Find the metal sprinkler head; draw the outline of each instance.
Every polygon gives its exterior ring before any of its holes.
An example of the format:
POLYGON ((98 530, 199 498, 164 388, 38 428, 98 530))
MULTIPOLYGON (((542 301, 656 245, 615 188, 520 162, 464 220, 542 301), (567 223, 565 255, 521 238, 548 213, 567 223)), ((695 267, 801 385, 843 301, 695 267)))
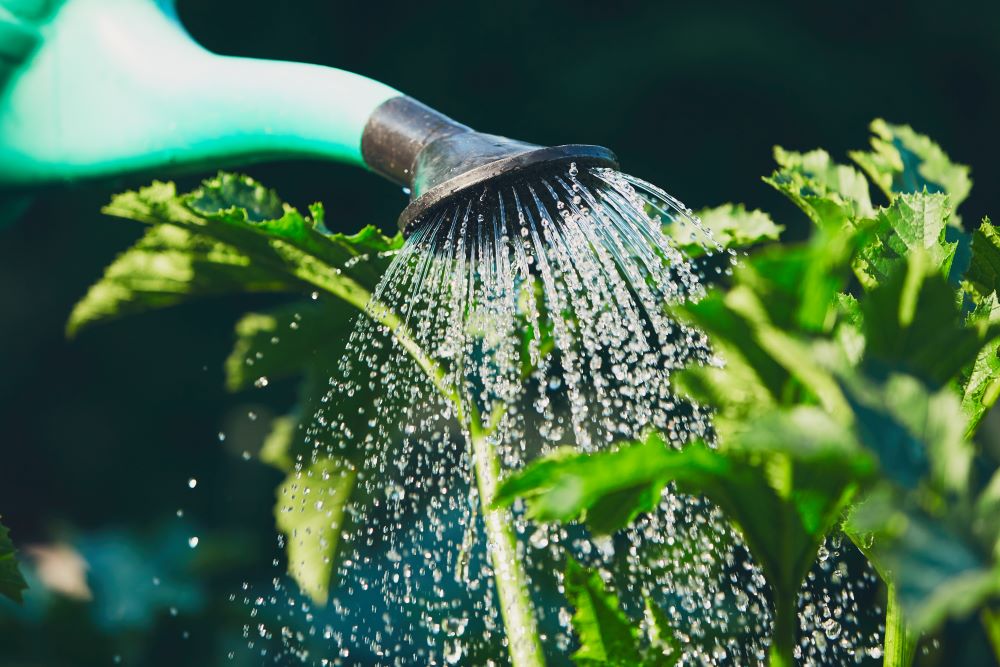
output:
POLYGON ((618 167, 616 156, 608 149, 600 146, 576 144, 547 147, 475 131, 406 96, 390 98, 375 110, 368 120, 362 139, 362 154, 367 165, 385 177, 410 189, 410 202, 399 217, 398 226, 407 237, 416 223, 429 217, 429 213, 461 196, 472 194, 485 186, 566 167, 575 162, 579 167, 618 167))

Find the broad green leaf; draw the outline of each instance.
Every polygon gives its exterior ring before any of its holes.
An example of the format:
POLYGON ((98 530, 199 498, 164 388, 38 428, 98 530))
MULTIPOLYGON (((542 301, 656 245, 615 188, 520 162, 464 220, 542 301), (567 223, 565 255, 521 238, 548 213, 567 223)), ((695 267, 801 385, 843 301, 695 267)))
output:
MULTIPOLYGON (((994 338, 986 343, 980 350, 970 372, 962 384, 962 406, 968 419, 966 437, 971 438, 988 410, 995 404, 1000 393, 1000 339, 994 338)), ((977 327, 981 331, 988 331, 988 328, 1000 324, 1000 303, 995 292, 991 292, 988 296, 980 300, 966 322, 977 327)))
POLYGON ((965 436, 966 422, 959 399, 949 386, 932 391, 913 376, 891 374, 880 384, 859 377, 845 378, 845 386, 855 414, 855 422, 860 442, 877 456, 884 476, 907 488, 914 488, 927 478, 933 489, 942 493, 961 493, 968 484, 974 450, 965 436))
POLYGON ((104 210, 108 214, 153 225, 136 245, 119 256, 73 311, 66 329, 72 335, 85 325, 122 315, 176 304, 193 297, 242 292, 324 290, 361 309, 388 263, 389 255, 403 244, 401 236, 389 238, 370 225, 353 236, 327 233, 322 221, 322 206, 312 206, 308 218, 279 200, 275 194, 246 177, 221 174, 190 194, 177 194, 174 184, 157 182, 141 190, 117 195, 104 210))
POLYGON ((963 369, 972 364, 986 342, 996 337, 999 332, 996 325, 981 329, 965 325, 956 298, 956 292, 933 266, 929 266, 926 255, 912 251, 904 264, 887 280, 865 295, 860 304, 864 315, 864 332, 866 337, 865 364, 874 369, 891 369, 915 375, 934 387, 943 386, 959 376, 963 369))
MULTIPOLYGON (((873 471, 871 461, 859 451, 848 433, 817 408, 800 408, 784 414, 763 415, 720 451, 694 443, 680 450, 670 449, 655 432, 639 443, 627 444, 614 451, 590 454, 564 452, 535 462, 500 485, 495 504, 507 505, 516 497, 524 497, 530 516, 542 521, 570 521, 582 518, 592 525, 604 499, 632 490, 639 499, 628 514, 633 515, 649 510, 667 482, 674 482, 680 492, 703 495, 718 505, 738 529, 779 597, 787 600, 796 593, 825 535, 835 523, 859 483, 868 479, 873 471)), ((609 523, 605 518, 597 517, 597 524, 609 523)), ((617 509, 616 517, 627 514, 617 509)))
POLYGON ((580 666, 607 665, 617 667, 632 667, 641 663, 641 656, 637 641, 637 633, 630 621, 620 609, 617 597, 606 590, 604 583, 598 572, 585 569, 572 558, 567 558, 564 583, 566 597, 575 610, 571 620, 581 646, 572 656, 573 661, 580 666))
POLYGON ((702 209, 694 214, 701 224, 699 228, 688 222, 675 221, 663 227, 664 233, 675 241, 678 247, 688 256, 693 258, 702 256, 707 249, 724 248, 745 248, 766 241, 776 241, 783 230, 782 226, 775 224, 768 214, 759 210, 747 210, 743 204, 728 203, 716 207, 702 209))
POLYGON ((775 146, 774 156, 780 167, 771 176, 762 179, 767 183, 786 196, 808 216, 818 228, 828 233, 835 233, 863 218, 871 217, 873 211, 867 184, 863 176, 851 167, 836 164, 825 151, 817 150, 806 153, 791 152, 775 146))
POLYGON ((781 168, 762 180, 787 197, 799 208, 803 211, 816 226, 822 229, 835 230, 849 225, 854 218, 855 214, 854 204, 835 193, 821 193, 817 183, 801 172, 781 168))
POLYGON ((976 304, 981 303, 1000 289, 1000 234, 986 217, 972 236, 970 265, 964 277, 964 284, 965 290, 976 304))
POLYGON ((960 523, 936 519, 917 509, 905 505, 889 489, 881 489, 853 509, 845 524, 845 530, 861 547, 883 577, 892 581, 906 618, 917 632, 928 632, 940 625, 947 617, 963 617, 981 605, 984 600, 1000 593, 1000 568, 983 559, 976 547, 960 530, 960 523))
POLYGON ((799 173, 812 183, 818 196, 836 196, 851 205, 854 218, 871 217, 874 212, 871 202, 867 181, 863 175, 852 167, 834 162, 826 151, 818 149, 804 153, 788 151, 777 145, 774 149, 774 159, 783 170, 799 173))
POLYGON ((8 598, 16 602, 22 602, 22 593, 28 587, 18 567, 14 546, 10 538, 8 529, 0 523, 0 595, 8 598))
POLYGON ((227 386, 232 391, 246 389, 276 379, 303 374, 315 368, 324 372, 330 369, 342 353, 342 343, 350 329, 352 319, 339 310, 333 302, 322 301, 293 303, 266 313, 247 313, 236 325, 236 343, 225 364, 227 386))
POLYGON ((354 488, 356 473, 352 467, 339 459, 329 458, 320 460, 302 470, 292 470, 278 490, 275 516, 277 527, 285 536, 289 573, 303 591, 317 604, 326 604, 336 551, 344 518, 344 508, 354 488))
POLYGON ((904 262, 913 252, 925 255, 929 263, 945 277, 949 276, 959 241, 947 241, 946 227, 951 215, 951 207, 947 196, 943 194, 916 193, 897 196, 888 208, 880 209, 875 217, 874 239, 860 250, 854 262, 855 273, 865 288, 872 289, 886 281, 904 262))
POLYGON ((891 201, 898 193, 939 192, 948 193, 955 209, 965 200, 971 189, 972 183, 967 166, 953 163, 940 147, 926 136, 918 133, 907 125, 893 125, 877 118, 870 124, 872 151, 851 151, 850 156, 891 201))

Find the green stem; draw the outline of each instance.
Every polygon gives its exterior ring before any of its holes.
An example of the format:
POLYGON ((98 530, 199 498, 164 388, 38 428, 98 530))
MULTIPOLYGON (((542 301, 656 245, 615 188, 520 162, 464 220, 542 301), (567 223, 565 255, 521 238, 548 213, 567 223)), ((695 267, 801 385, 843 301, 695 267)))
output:
POLYGON ((912 664, 915 654, 917 637, 907 625, 903 616, 901 607, 896 594, 894 584, 887 582, 887 601, 884 644, 884 667, 908 667, 912 664))
POLYGON ((485 432, 482 428, 478 412, 470 401, 467 408, 457 389, 448 383, 443 369, 420 348, 398 316, 384 304, 371 302, 371 295, 354 281, 347 279, 325 287, 336 295, 367 313, 388 328, 397 341, 417 363, 444 398, 453 405, 458 420, 468 434, 487 537, 487 548, 492 562, 500 609, 507 635, 508 649, 513 667, 544 667, 544 658, 528 589, 526 576, 517 553, 517 541, 512 529, 512 520, 508 510, 491 508, 491 503, 500 477, 500 460, 488 437, 503 415, 494 412, 485 432))
POLYGON ((785 596, 776 591, 775 612, 771 644, 769 652, 769 661, 770 667, 794 667, 795 663, 794 650, 797 644, 798 622, 797 595, 785 596))
POLYGON ((526 576, 517 553, 517 541, 512 528, 512 518, 508 510, 490 507, 499 480, 500 462, 495 449, 486 433, 474 426, 470 430, 471 445, 489 551, 494 571, 494 579, 498 594, 500 608, 507 634, 508 649, 513 667, 543 667, 544 659, 528 589, 526 576))

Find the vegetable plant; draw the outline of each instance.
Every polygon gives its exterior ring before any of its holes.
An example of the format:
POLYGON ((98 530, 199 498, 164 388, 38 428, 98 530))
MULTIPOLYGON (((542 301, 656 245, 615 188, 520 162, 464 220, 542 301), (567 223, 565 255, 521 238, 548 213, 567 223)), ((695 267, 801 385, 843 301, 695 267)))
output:
MULTIPOLYGON (((227 388, 241 392, 280 377, 301 377, 300 401, 274 423, 259 457, 284 473, 275 509, 276 526, 284 533, 290 574, 318 605, 328 598, 342 510, 356 488, 350 454, 313 460, 304 422, 321 397, 341 350, 329 343, 345 331, 350 309, 378 318, 453 405, 473 449, 496 570, 507 568, 513 585, 499 591, 506 623, 531 630, 534 624, 506 508, 522 500, 534 521, 585 522, 595 534, 610 534, 653 508, 665 489, 706 497, 727 515, 771 587, 774 620, 769 658, 772 665, 794 665, 798 642, 798 599, 804 578, 827 537, 842 531, 868 558, 887 587, 884 664, 910 665, 917 641, 951 617, 977 612, 1000 657, 1000 475, 996 461, 975 439, 979 427, 1000 394, 1000 234, 985 217, 970 233, 957 214, 971 187, 968 168, 952 162, 935 143, 909 128, 875 120, 870 148, 849 154, 857 167, 837 163, 822 149, 803 153, 775 148, 776 171, 763 180, 794 203, 813 227, 807 241, 779 242, 782 229, 768 214, 729 203, 700 213, 721 246, 749 251, 729 277, 722 272, 702 300, 672 307, 672 314, 707 333, 721 364, 687 369, 674 379, 686 398, 713 411, 713 434, 675 449, 657 432, 593 455, 563 449, 512 474, 496 489, 500 469, 488 443, 490 424, 447 385, 431 357, 413 343, 401 321, 387 308, 372 307, 372 289, 404 241, 369 226, 352 235, 330 233, 318 203, 303 214, 248 177, 222 173, 188 194, 162 182, 114 197, 104 212, 149 225, 144 236, 116 259, 71 313, 67 330, 72 335, 95 323, 196 298, 249 292, 291 294, 290 304, 246 315, 236 324, 236 343, 225 365, 227 388), (323 514, 292 511, 287 498, 304 490, 326 499, 323 514), (297 531, 324 531, 323 540, 296 541, 297 531)), ((644 619, 629 619, 601 577, 570 559, 562 581, 579 647, 571 658, 579 665, 672 665, 684 651, 661 610, 647 599, 644 619)), ((0 594, 16 596, 21 586, 5 531, 0 530, 0 594)), ((716 260, 669 225, 663 230, 709 271, 716 260)), ((539 639, 532 634, 512 657, 517 664, 535 664, 539 639)))

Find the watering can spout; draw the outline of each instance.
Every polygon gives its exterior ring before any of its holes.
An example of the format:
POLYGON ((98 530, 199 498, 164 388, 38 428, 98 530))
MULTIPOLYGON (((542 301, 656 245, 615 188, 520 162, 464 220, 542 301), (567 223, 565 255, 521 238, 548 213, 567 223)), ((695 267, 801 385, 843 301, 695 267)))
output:
POLYGON ((69 0, 40 12, 39 7, 53 0, 0 0, 0 22, 36 39, 0 82, 0 189, 10 189, 147 171, 178 171, 229 166, 283 157, 315 157, 362 165, 361 136, 370 114, 384 101, 400 94, 393 88, 350 72, 315 65, 219 56, 197 45, 180 25, 169 0, 69 0))

